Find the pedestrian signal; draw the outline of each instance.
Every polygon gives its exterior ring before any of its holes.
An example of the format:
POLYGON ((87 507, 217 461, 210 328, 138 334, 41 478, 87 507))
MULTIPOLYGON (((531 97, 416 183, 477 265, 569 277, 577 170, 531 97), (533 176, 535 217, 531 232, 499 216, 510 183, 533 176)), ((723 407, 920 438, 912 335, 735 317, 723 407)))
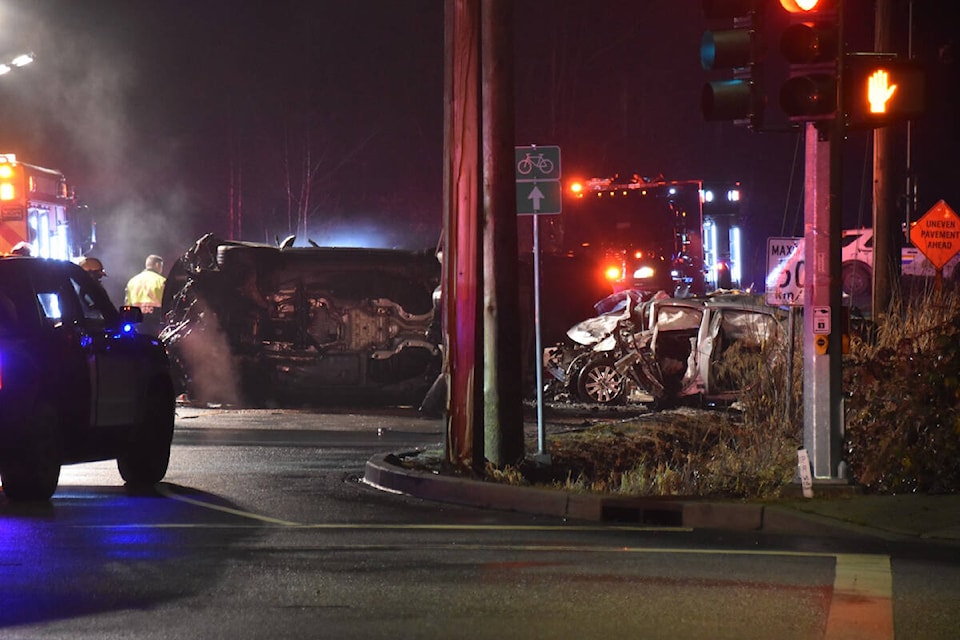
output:
POLYGON ((918 117, 926 108, 926 71, 916 62, 896 59, 892 56, 865 53, 848 55, 846 63, 845 80, 845 108, 847 115, 847 123, 850 128, 875 128, 918 117))

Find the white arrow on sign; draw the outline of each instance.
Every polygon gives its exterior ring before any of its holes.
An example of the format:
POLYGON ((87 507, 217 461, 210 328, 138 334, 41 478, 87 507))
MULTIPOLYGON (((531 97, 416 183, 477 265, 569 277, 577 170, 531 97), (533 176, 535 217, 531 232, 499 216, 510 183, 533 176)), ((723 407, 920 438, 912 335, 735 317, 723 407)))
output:
POLYGON ((542 191, 535 185, 527 198, 533 201, 533 211, 537 213, 540 209, 540 203, 545 197, 542 191))

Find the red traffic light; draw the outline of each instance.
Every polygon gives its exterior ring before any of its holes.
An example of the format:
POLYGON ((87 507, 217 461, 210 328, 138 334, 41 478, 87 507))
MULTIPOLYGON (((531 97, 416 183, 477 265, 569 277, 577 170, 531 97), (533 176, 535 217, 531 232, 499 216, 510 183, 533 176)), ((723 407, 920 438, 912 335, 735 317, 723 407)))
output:
POLYGON ((781 5, 791 14, 790 23, 780 34, 780 50, 788 66, 788 79, 781 85, 779 97, 782 108, 791 121, 811 121, 835 118, 839 107, 838 89, 840 72, 839 63, 842 50, 837 3, 827 0, 781 0, 781 5))
POLYGON ((833 2, 829 0, 780 0, 781 6, 789 12, 793 14, 809 14, 825 10, 831 10, 833 7, 833 2))

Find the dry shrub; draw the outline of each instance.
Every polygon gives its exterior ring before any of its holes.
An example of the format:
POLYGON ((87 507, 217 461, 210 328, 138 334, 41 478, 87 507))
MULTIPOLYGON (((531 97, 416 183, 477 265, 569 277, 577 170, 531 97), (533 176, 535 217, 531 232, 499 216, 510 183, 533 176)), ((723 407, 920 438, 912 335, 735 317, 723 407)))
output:
POLYGON ((553 468, 562 469, 566 479, 555 484, 569 490, 635 495, 680 496, 775 497, 784 485, 791 482, 794 474, 798 436, 794 428, 784 431, 779 424, 751 425, 736 411, 705 412, 678 409, 616 424, 600 424, 578 433, 569 433, 552 441, 550 449, 553 468))
POLYGON ((941 291, 928 289, 920 296, 905 301, 898 295, 890 313, 878 319, 875 342, 856 340, 844 365, 844 385, 847 392, 845 445, 847 461, 856 481, 875 492, 955 492, 960 490, 960 389, 960 296, 952 289, 941 291))
MULTIPOLYGON (((527 482, 560 486, 568 490, 638 495, 722 496, 758 498, 774 497, 794 479, 797 447, 803 442, 802 336, 798 326, 793 339, 766 346, 760 353, 731 347, 725 355, 720 374, 743 389, 736 404, 727 410, 707 412, 684 409, 654 413, 628 421, 602 424, 552 437, 549 449, 552 461, 548 469, 519 469, 527 482)), ((954 290, 937 291, 929 288, 905 302, 898 296, 890 313, 884 315, 866 332, 852 336, 851 353, 844 361, 846 461, 855 481, 875 492, 955 492, 960 490, 960 339, 960 295, 954 290)), ((504 481, 521 482, 513 470, 507 470, 504 481)))
POLYGON ((484 474, 486 478, 495 482, 516 486, 521 486, 529 484, 528 480, 521 468, 513 465, 507 465, 501 468, 497 467, 488 460, 485 465, 484 474))
POLYGON ((802 442, 802 352, 799 339, 785 327, 781 327, 781 340, 767 344, 758 352, 735 345, 726 352, 720 368, 737 381, 741 390, 737 404, 741 412, 739 420, 730 423, 702 467, 706 494, 725 494, 757 498, 777 496, 784 485, 792 482, 795 474, 797 449, 802 442))

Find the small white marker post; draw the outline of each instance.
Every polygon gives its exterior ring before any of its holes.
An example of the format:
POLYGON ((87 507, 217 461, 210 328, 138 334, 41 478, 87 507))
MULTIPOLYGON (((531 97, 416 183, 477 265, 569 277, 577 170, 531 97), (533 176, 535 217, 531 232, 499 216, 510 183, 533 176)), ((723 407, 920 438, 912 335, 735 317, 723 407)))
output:
POLYGON ((798 470, 801 482, 802 493, 805 498, 814 498, 812 475, 809 457, 805 448, 801 447, 798 450, 798 470))

